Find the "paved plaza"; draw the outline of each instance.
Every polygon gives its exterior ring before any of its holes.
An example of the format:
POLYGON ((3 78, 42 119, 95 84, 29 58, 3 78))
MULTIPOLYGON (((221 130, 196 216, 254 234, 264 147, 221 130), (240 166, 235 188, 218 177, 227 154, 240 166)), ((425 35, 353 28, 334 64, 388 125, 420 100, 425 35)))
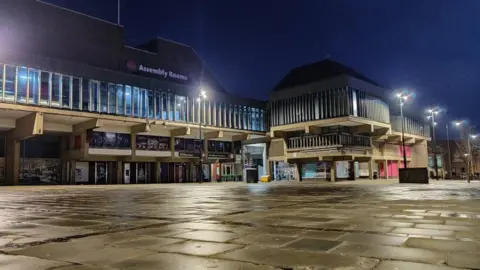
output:
POLYGON ((0 187, 0 269, 24 270, 166 269, 170 270, 223 269, 243 270, 256 269, 378 269, 417 270, 480 269, 480 183, 473 182, 469 184, 461 181, 436 181, 429 185, 401 185, 379 180, 359 181, 361 182, 321 183, 214 184, 93 186, 0 187))

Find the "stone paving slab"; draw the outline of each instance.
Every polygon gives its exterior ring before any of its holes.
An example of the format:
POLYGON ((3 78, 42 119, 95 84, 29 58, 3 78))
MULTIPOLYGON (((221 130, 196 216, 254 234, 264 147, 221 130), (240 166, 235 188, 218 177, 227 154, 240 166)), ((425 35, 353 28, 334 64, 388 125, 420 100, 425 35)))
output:
POLYGON ((62 266, 71 265, 67 263, 30 257, 24 256, 17 256, 0 254, 0 269, 11 270, 31 270, 48 269, 57 268, 62 266))
POLYGON ((39 187, 0 187, 0 263, 0 269, 14 269, 11 265, 21 265, 25 269, 38 262, 35 270, 160 269, 283 269, 307 270, 332 269, 454 269, 479 269, 480 217, 480 183, 445 182, 441 181, 426 185, 374 184, 382 181, 367 181, 368 185, 349 182, 336 184, 291 182, 261 184, 143 185, 39 187))

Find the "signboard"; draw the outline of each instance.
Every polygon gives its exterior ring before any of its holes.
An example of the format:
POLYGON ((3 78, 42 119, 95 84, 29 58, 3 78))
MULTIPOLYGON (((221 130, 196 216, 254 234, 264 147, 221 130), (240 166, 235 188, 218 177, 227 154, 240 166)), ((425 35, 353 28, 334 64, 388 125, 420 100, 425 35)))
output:
POLYGON ((126 134, 106 132, 90 131, 87 134, 88 143, 90 148, 98 148, 119 149, 131 149, 131 145, 130 134, 126 134))
POLYGON ((76 162, 75 165, 75 183, 88 183, 89 181, 88 176, 89 170, 89 166, 88 162, 76 162))
POLYGON ((199 157, 202 155, 199 153, 190 153, 184 152, 180 152, 177 154, 181 157, 199 157))
POLYGON ((138 65, 135 61, 131 60, 127 61, 126 65, 127 69, 131 72, 145 73, 154 75, 165 78, 165 79, 170 78, 178 80, 186 81, 188 80, 188 76, 171 71, 163 68, 153 67, 148 66, 143 64, 138 65))
POLYGON ((329 178, 331 164, 327 162, 314 162, 310 163, 302 164, 302 179, 320 179, 329 178))
POLYGON ((170 137, 154 136, 138 135, 136 139, 136 148, 137 150, 158 151, 170 151, 170 137))
POLYGON ((233 154, 223 153, 208 153, 208 158, 214 158, 227 159, 232 158, 233 154))

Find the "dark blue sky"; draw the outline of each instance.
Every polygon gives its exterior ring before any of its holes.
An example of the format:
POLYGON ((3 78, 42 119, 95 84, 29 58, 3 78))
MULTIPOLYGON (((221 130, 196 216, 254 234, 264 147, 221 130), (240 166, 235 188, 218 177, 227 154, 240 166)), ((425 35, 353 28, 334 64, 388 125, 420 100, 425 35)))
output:
MULTIPOLYGON (((405 109, 418 111, 431 104, 440 105, 448 109, 448 119, 468 118, 475 120, 478 101, 480 97, 480 26, 480 0, 455 1, 451 0, 311 0, 287 1, 265 0, 253 1, 225 0, 178 0, 172 1, 150 0, 122 0, 121 24, 126 27, 126 44, 135 45, 155 36, 165 37, 194 47, 227 90, 233 93, 253 98, 266 99, 269 92, 288 70, 296 66, 324 59, 328 55, 333 59, 352 67, 381 84, 391 88, 406 87, 413 88, 417 93, 417 99, 405 109)), ((117 11, 117 0, 47 0, 52 3, 116 23, 117 11)), ((447 121, 444 115, 443 127, 447 121)))

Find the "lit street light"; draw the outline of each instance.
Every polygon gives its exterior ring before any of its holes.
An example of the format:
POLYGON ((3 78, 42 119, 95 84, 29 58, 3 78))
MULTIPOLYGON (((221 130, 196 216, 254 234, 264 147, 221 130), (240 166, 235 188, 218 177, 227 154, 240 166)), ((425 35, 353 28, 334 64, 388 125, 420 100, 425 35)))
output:
MULTIPOLYGON (((201 149, 200 151, 201 153, 199 165, 199 172, 198 176, 199 178, 199 182, 202 183, 203 181, 203 171, 204 147, 205 144, 202 141, 202 120, 203 118, 201 113, 202 111, 202 101, 205 101, 207 98, 206 92, 202 89, 201 91, 198 97, 197 96, 197 100, 199 107, 199 139, 202 143, 201 149)), ((203 110, 203 111, 205 115, 205 110, 203 110)))
POLYGON ((404 168, 407 168, 406 147, 405 149, 405 139, 404 132, 405 134, 404 126, 404 122, 403 107, 406 101, 411 97, 413 93, 407 94, 406 91, 402 91, 404 92, 399 93, 396 95, 399 101, 400 107, 401 120, 402 138, 402 145, 403 151, 402 149, 403 154, 404 168))
MULTIPOLYGON (((473 158, 471 143, 472 138, 473 139, 475 139, 479 136, 475 134, 471 134, 472 128, 470 125, 468 128, 466 136, 467 136, 467 153, 464 154, 464 155, 467 159, 467 178, 469 183, 471 180, 472 156, 473 158)), ((464 121, 455 122, 456 126, 460 128, 463 123, 466 123, 466 121, 462 120, 464 121)))
POLYGON ((442 110, 437 107, 434 108, 426 110, 429 114, 430 115, 426 118, 431 120, 432 132, 433 151, 434 155, 434 162, 433 160, 435 170, 436 178, 438 181, 439 179, 438 169, 437 154, 436 144, 435 135, 435 127, 437 123, 435 121, 435 116, 439 114, 441 111, 442 110))

